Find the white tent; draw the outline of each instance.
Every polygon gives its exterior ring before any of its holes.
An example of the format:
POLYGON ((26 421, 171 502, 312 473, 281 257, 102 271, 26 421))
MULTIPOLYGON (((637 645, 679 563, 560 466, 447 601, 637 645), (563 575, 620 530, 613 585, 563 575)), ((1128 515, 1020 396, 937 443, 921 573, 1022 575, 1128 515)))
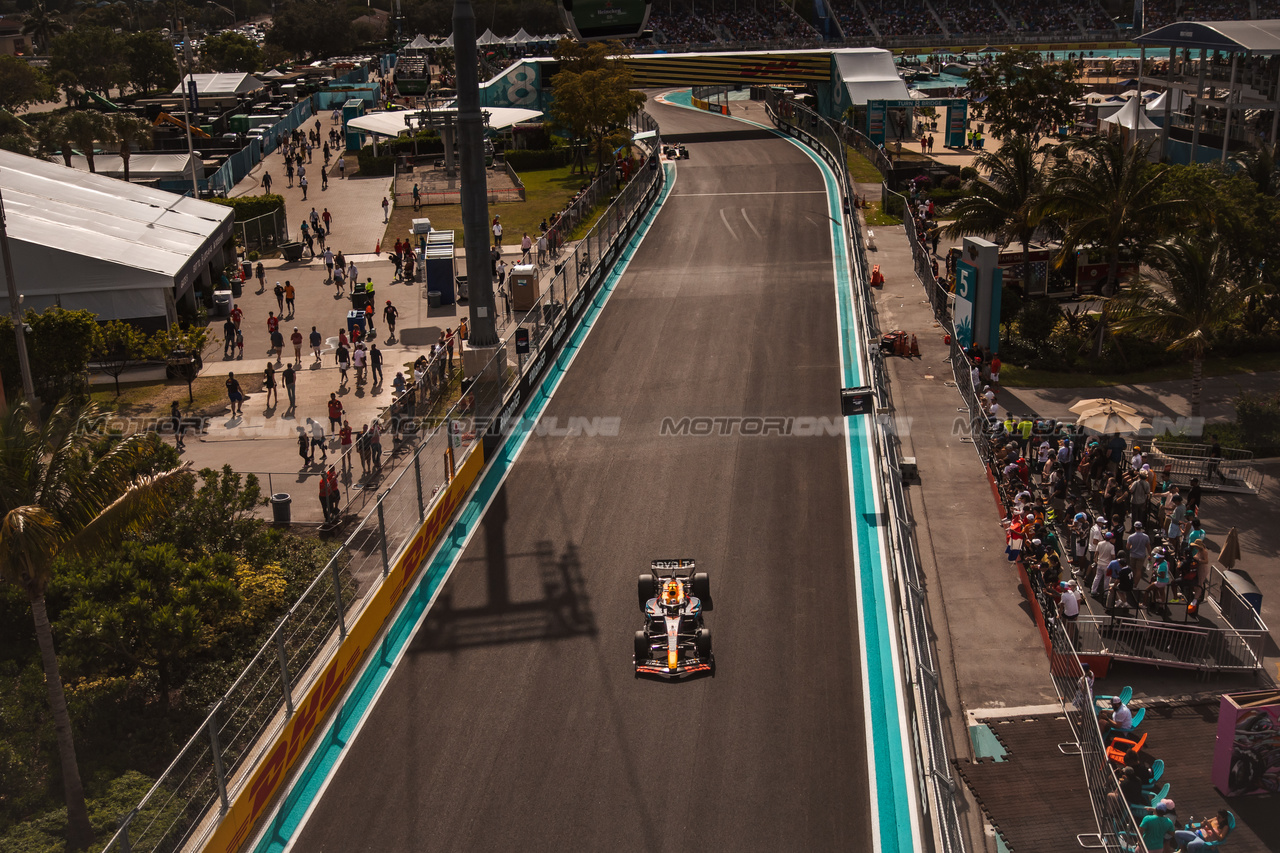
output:
POLYGON ((502 44, 504 40, 494 34, 491 29, 487 29, 481 36, 479 36, 476 41, 477 45, 485 45, 502 44))
POLYGON ((853 105, 863 106, 870 100, 905 100, 910 97, 906 84, 898 74, 891 52, 878 48, 839 49, 833 53, 839 76, 843 82, 853 105))
MULTIPOLYGON (((352 119, 347 123, 346 127, 379 136, 394 137, 412 130, 405 123, 406 117, 418 115, 425 111, 417 110, 411 111, 400 110, 371 113, 352 119)), ((530 121, 542 114, 541 111, 515 108, 484 107, 483 112, 488 114, 489 121, 487 127, 494 130, 500 130, 515 124, 530 121)), ((445 112, 456 111, 456 106, 452 104, 444 109, 434 109, 433 114, 438 116, 445 112)))
POLYGON ((423 34, 418 34, 415 39, 406 45, 404 49, 409 50, 424 50, 432 48, 434 46, 430 40, 423 34))
MULTIPOLYGON (((131 181, 141 183, 164 180, 186 181, 188 190, 193 174, 198 178, 204 178, 203 165, 199 157, 184 151, 180 153, 133 153, 130 158, 129 169, 131 181)), ((96 154, 95 159, 96 174, 123 180, 124 174, 123 159, 117 154, 96 154)), ((89 172, 88 159, 81 155, 72 155, 71 160, 72 167, 83 172, 89 172)), ((50 162, 61 163, 63 158, 56 155, 49 158, 50 162)))
POLYGON ((285 76, 283 73, 275 69, 271 69, 260 76, 264 79, 273 79, 285 76))
MULTIPOLYGON (((67 309, 88 309, 103 319, 176 320, 176 303, 193 304, 191 295, 194 287, 210 288, 213 273, 223 265, 223 246, 231 239, 234 214, 232 208, 71 169, 65 166, 0 150, 0 187, 3 191, 16 285, 24 298, 23 307, 41 311, 57 303, 67 309)), ((8 299, 0 291, 0 310, 8 314, 8 299)))
POLYGON ((525 44, 534 41, 534 37, 527 33, 523 26, 510 40, 511 43, 518 44, 525 44))
POLYGON ((261 90, 263 86, 262 82, 249 73, 209 73, 207 74, 186 75, 171 94, 181 94, 185 91, 190 79, 195 79, 199 96, 223 96, 236 95, 261 90))
POLYGON ((453 34, 450 34, 445 40, 438 45, 440 47, 454 47, 454 39, 453 34))
POLYGON ((1163 93, 1148 105, 1148 114, 1163 116, 1166 101, 1172 99, 1172 112, 1180 112, 1189 107, 1190 99, 1183 90, 1171 90, 1163 93))
POLYGON ((1141 98, 1132 98, 1114 113, 1104 118, 1099 117, 1099 133, 1119 132, 1126 150, 1138 142, 1153 139, 1160 129, 1159 127, 1148 119, 1141 98))

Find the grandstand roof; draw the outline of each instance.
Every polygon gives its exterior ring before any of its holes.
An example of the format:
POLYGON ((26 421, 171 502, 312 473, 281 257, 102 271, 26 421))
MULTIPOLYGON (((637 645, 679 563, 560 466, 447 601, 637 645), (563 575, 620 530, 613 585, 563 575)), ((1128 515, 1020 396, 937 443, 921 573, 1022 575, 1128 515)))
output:
POLYGON ((1217 50, 1236 53, 1240 52, 1257 55, 1271 55, 1280 54, 1280 20, 1195 22, 1187 21, 1169 24, 1133 39, 1138 44, 1193 49, 1217 50))

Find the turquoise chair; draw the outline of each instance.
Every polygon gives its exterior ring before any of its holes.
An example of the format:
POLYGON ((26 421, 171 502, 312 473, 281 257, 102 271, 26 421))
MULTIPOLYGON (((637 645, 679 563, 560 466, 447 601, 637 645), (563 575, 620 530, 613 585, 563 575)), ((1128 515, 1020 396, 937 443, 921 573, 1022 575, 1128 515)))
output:
POLYGON ((1152 794, 1149 803, 1145 804, 1130 804, 1130 809, 1139 823, 1147 813, 1149 809, 1153 809, 1164 799, 1168 796, 1171 787, 1169 783, 1165 783, 1160 789, 1152 794))
POLYGON ((1120 737, 1128 739, 1137 739, 1139 728, 1145 717, 1146 708, 1140 708, 1137 712, 1132 715, 1132 724, 1129 730, 1123 731, 1113 727, 1103 733, 1104 738, 1109 744, 1117 738, 1120 737))
MULTIPOLYGON (((1236 818, 1233 812, 1228 811, 1228 827, 1229 829, 1227 837, 1219 841, 1212 841, 1202 840, 1202 844, 1206 847, 1217 848, 1230 837, 1230 833, 1236 828, 1236 818)), ((1193 831, 1199 828, 1202 822, 1197 822, 1193 824, 1189 823, 1184 826, 1185 830, 1193 831)))
MULTIPOLYGON (((1110 701, 1113 697, 1110 695, 1095 695, 1094 702, 1095 717, 1099 711, 1110 707, 1110 701)), ((1132 700, 1133 690, 1131 686, 1124 686, 1118 696, 1123 704, 1127 704, 1132 700)))
POLYGON ((1144 793, 1153 793, 1163 774, 1164 767, 1164 763, 1162 759, 1156 759, 1152 765, 1152 775, 1151 782, 1143 786, 1144 793))

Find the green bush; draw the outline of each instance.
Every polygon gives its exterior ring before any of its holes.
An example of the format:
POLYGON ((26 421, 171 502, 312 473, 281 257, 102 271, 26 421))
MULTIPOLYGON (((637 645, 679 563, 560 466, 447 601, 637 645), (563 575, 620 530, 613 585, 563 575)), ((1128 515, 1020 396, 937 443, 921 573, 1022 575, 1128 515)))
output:
POLYGON ((1280 394, 1262 394, 1250 392, 1244 392, 1235 399, 1236 413, 1236 421, 1242 440, 1249 446, 1280 444, 1280 394))
POLYGON ((214 198, 209 201, 233 208, 237 222, 244 222, 272 212, 285 207, 285 200, 280 194, 268 194, 264 195, 253 195, 234 198, 214 198))
POLYGON ((573 152, 571 148, 564 147, 544 150, 520 149, 506 151, 504 155, 507 163, 517 171, 550 169, 565 166, 572 162, 573 152))
POLYGON ((389 155, 383 154, 381 147, 379 154, 375 156, 371 147, 360 149, 357 155, 360 174, 365 177, 378 176, 389 176, 394 174, 396 159, 394 154, 389 155))
POLYGON ((961 168, 959 176, 962 181, 969 181, 978 179, 979 173, 977 169, 971 166, 966 166, 961 168))
POLYGON ((961 189, 963 182, 962 177, 955 175, 948 175, 941 181, 941 189, 951 191, 957 191, 961 189))

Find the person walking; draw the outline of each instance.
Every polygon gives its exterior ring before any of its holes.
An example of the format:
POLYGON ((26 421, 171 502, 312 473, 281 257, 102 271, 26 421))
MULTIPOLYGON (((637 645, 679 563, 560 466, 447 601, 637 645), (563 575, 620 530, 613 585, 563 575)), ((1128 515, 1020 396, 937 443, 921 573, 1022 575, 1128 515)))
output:
POLYGON ((170 420, 175 442, 175 449, 180 452, 185 448, 183 437, 183 428, 182 419, 179 401, 175 400, 171 402, 170 420))
POLYGON ((494 246, 500 249, 502 244, 503 227, 502 227, 499 216, 495 215, 492 225, 492 230, 494 237, 494 246))
POLYGON ((223 326, 224 342, 224 358, 229 358, 234 354, 236 326, 229 316, 224 322, 223 326))
POLYGON ((244 398, 239 381, 235 377, 234 372, 229 372, 225 384, 230 404, 232 417, 242 414, 242 405, 244 398))
POLYGON ((304 427, 300 426, 296 428, 298 436, 297 438, 298 444, 298 451, 299 455, 303 461, 303 466, 307 467, 313 464, 311 450, 311 445, 310 440, 304 427))
MULTIPOLYGON (((376 330, 374 326, 375 314, 372 302, 367 302, 364 310, 366 321, 366 326, 370 340, 376 336, 376 330)), ((368 288, 372 290, 372 280, 368 284, 368 288)))
POLYGON ((325 231, 327 232, 331 231, 332 216, 327 207, 325 207, 321 216, 324 226, 325 231))
POLYGON ((274 286, 273 292, 277 300, 278 308, 282 316, 284 309, 284 302, 285 290, 280 281, 277 281, 274 286))
POLYGON ((342 295, 346 277, 346 271, 340 263, 335 263, 332 276, 332 279, 337 289, 338 295, 342 295))
POLYGON ((263 195, 270 194, 271 190, 272 178, 269 172, 264 172, 261 183, 263 188, 263 195))
POLYGON ((345 414, 345 410, 340 400, 338 400, 336 392, 331 392, 330 397, 327 403, 327 411, 329 423, 330 433, 335 434, 340 426, 345 414))
POLYGON ((381 205, 382 207, 384 218, 384 224, 388 222, 390 206, 388 198, 384 195, 381 205))
POLYGON ((288 317, 291 318, 295 315, 295 300, 296 292, 290 281, 286 280, 284 287, 284 298, 288 313, 288 317))
POLYGON ((282 380, 285 387, 289 404, 289 410, 296 409, 296 372, 293 364, 288 364, 282 372, 282 380))
POLYGON ((327 282, 332 282, 334 273, 334 256, 332 250, 326 247, 323 254, 323 258, 327 273, 327 282))
POLYGON ((447 328, 444 334, 444 341, 447 353, 447 370, 452 374, 455 343, 455 334, 452 328, 447 328))
POLYGON ((352 355, 352 362, 355 370, 357 386, 362 386, 365 382, 365 372, 367 360, 367 353, 362 343, 356 345, 352 355))
POLYGON ((338 159, 337 164, 340 175, 340 179, 345 179, 345 157, 340 155, 338 159))
POLYGON ((264 387, 266 395, 266 404, 267 408, 272 408, 273 402, 278 405, 278 396, 277 381, 275 373, 275 368, 272 364, 268 363, 264 371, 264 387))
POLYGON ((293 184, 294 172, 292 162, 290 158, 286 156, 285 159, 285 169, 288 182, 288 187, 292 188, 293 184))
POLYGON ((350 352, 346 344, 340 340, 338 347, 335 350, 335 358, 340 374, 340 385, 345 386, 347 382, 347 375, 350 365, 350 352))
POLYGON ((390 300, 387 300, 383 311, 383 318, 388 330, 388 343, 394 340, 396 322, 398 315, 398 311, 394 306, 390 300))
POLYGON ((259 288, 258 292, 261 293, 265 291, 265 267, 260 261, 255 268, 255 276, 259 282, 259 288))
POLYGON ((322 336, 318 331, 316 326, 313 326, 309 336, 309 342, 315 356, 315 362, 318 364, 322 362, 321 348, 322 346, 322 336))
POLYGON ((375 387, 381 385, 383 381, 383 372, 382 368, 383 358, 382 353, 375 344, 372 344, 369 353, 369 361, 373 383, 375 387))
POLYGON ((290 341, 293 346, 295 357, 293 363, 300 366, 301 360, 301 352, 303 341, 303 336, 298 327, 294 327, 290 337, 290 341))
POLYGON ((521 263, 526 264, 530 262, 530 254, 533 244, 528 232, 524 232, 521 242, 521 263))
POLYGON ((314 455, 314 449, 319 447, 322 455, 320 463, 327 461, 327 446, 325 433, 321 424, 308 417, 307 422, 311 437, 311 445, 314 455))
POLYGON ((327 191, 328 181, 327 162, 326 162, 320 173, 321 181, 322 187, 321 185, 322 192, 327 191))
POLYGON ((371 461, 373 468, 378 472, 382 472, 382 449, 381 440, 382 428, 380 422, 375 419, 369 429, 368 437, 371 461))
POLYGON ((307 201, 308 180, 304 175, 299 178, 299 186, 302 191, 302 200, 307 201))
POLYGON ((413 207, 414 211, 418 211, 421 206, 421 198, 419 184, 415 183, 412 189, 412 193, 413 207))
POLYGON ((347 270, 347 278, 350 282, 354 290, 354 288, 358 281, 359 281, 358 276, 359 275, 357 266, 354 260, 351 260, 347 270))
POLYGON ((537 241, 537 262, 539 266, 546 266, 549 262, 548 242, 545 230, 539 237, 537 241))
POLYGON ((350 454, 353 442, 352 433, 352 429, 348 421, 344 419, 342 428, 339 432, 340 446, 340 456, 344 471, 350 470, 351 464, 350 454))
POLYGON ((333 523, 332 512, 331 489, 331 483, 326 474, 322 473, 319 479, 319 498, 324 518, 324 523, 327 525, 333 523))

